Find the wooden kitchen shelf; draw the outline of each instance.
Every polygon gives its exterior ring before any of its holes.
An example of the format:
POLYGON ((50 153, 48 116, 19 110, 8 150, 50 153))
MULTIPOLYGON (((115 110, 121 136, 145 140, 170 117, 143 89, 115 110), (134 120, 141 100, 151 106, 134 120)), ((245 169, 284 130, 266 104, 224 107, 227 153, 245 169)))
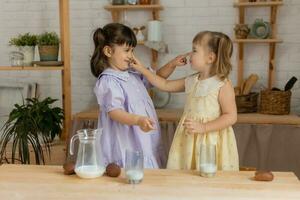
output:
POLYGON ((275 6, 279 6, 283 5, 283 2, 281 1, 269 1, 264 2, 238 2, 234 3, 234 7, 262 7, 275 6))
MULTIPOLYGON (((152 20, 159 20, 159 12, 164 9, 162 5, 160 5, 160 1, 158 0, 154 0, 152 4, 148 5, 108 5, 104 7, 106 10, 111 12, 111 14, 113 22, 120 22, 120 17, 122 12, 137 10, 145 10, 151 12, 152 12, 152 20)), ((151 60, 151 67, 155 70, 157 69, 158 65, 158 53, 156 50, 152 49, 151 50, 151 55, 152 53, 151 60)), ((144 42, 138 42, 139 45, 144 45, 144 42)))
POLYGON ((60 82, 62 89, 62 93, 61 97, 62 101, 62 105, 64 112, 63 131, 61 137, 62 141, 66 139, 71 130, 71 80, 70 45, 70 39, 69 6, 69 0, 58 0, 59 12, 59 23, 60 31, 61 51, 60 49, 61 57, 61 61, 63 61, 63 66, 22 66, 18 67, 10 66, 0 66, 0 71, 24 71, 28 70, 35 71, 60 71, 61 75, 61 82, 60 82))
POLYGON ((238 43, 280 43, 284 41, 280 39, 279 39, 234 39, 233 42, 238 43))
MULTIPOLYGON (((272 115, 257 113, 238 113, 237 118, 237 122, 235 123, 242 124, 275 124, 296 125, 300 126, 300 116, 296 115, 297 114, 281 115, 272 115)), ((179 122, 180 119, 183 113, 183 109, 156 109, 157 115, 159 119, 159 121, 172 122, 179 122)), ((92 113, 92 111, 89 112, 92 113)))
POLYGON ((152 5, 109 5, 104 7, 105 9, 109 11, 120 10, 163 10, 163 6, 155 4, 150 4, 152 5))
POLYGON ((37 71, 53 71, 51 70, 55 71, 64 70, 64 66, 45 66, 41 67, 41 66, 36 67, 32 66, 0 66, 0 71, 24 71, 28 70, 37 71))
POLYGON ((275 80, 275 72, 276 68, 275 64, 276 64, 275 60, 276 44, 282 42, 282 40, 278 39, 277 35, 277 31, 276 18, 277 14, 278 6, 283 5, 283 2, 278 0, 279 1, 253 2, 247 2, 244 0, 239 0, 239 2, 234 3, 234 7, 238 7, 238 24, 245 24, 245 16, 246 8, 251 7, 257 7, 270 6, 270 18, 269 22, 271 27, 271 32, 270 39, 235 39, 234 42, 237 43, 237 56, 238 60, 237 79, 237 86, 241 88, 244 78, 243 79, 244 73, 244 45, 251 43, 265 43, 269 44, 269 51, 268 74, 268 82, 267 84, 269 89, 272 88, 275 80))

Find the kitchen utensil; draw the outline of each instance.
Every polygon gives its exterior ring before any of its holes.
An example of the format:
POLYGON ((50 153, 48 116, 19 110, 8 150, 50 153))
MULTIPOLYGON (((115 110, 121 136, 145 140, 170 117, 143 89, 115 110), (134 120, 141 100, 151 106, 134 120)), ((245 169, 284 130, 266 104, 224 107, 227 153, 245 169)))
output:
POLYGON ((291 90, 295 83, 298 79, 297 78, 293 76, 286 84, 284 90, 286 91, 291 90))
POLYGON ((243 89, 243 95, 246 95, 250 93, 253 87, 256 83, 258 79, 258 75, 255 74, 251 74, 247 80, 246 79, 245 85, 243 89))

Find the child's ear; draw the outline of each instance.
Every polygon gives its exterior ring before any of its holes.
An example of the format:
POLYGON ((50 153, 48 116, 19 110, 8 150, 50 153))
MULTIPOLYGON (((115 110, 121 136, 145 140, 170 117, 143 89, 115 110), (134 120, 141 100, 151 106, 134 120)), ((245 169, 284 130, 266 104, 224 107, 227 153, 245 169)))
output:
POLYGON ((111 57, 112 55, 112 51, 111 47, 106 45, 105 47, 104 45, 103 51, 104 55, 108 57, 111 57))
POLYGON ((208 56, 208 60, 209 64, 211 64, 215 62, 216 58, 216 54, 214 52, 210 52, 208 56))

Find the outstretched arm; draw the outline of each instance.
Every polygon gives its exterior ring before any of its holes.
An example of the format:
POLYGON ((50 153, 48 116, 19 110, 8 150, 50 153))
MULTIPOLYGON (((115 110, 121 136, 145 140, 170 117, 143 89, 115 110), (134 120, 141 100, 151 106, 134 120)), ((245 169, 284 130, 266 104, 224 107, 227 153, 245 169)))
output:
POLYGON ((158 70, 156 73, 159 76, 166 79, 171 75, 178 65, 179 66, 183 66, 187 64, 187 59, 186 57, 190 55, 190 52, 182 55, 180 55, 173 59, 158 70))
POLYGON ((232 125, 237 121, 237 112, 235 100, 235 95, 233 87, 229 81, 226 81, 224 85, 220 90, 219 97, 219 101, 221 108, 221 112, 222 112, 221 116, 214 120, 206 123, 202 123, 196 122, 190 119, 186 119, 184 123, 184 125, 188 130, 188 132, 193 133, 204 133, 223 129, 232 125))
POLYGON ((121 109, 115 109, 117 110, 110 111, 108 114, 110 118, 114 120, 123 124, 132 125, 136 125, 140 127, 144 132, 147 132, 154 129, 154 121, 147 117, 143 116, 135 115, 136 114, 131 114, 121 109))
POLYGON ((176 80, 167 80, 155 74, 154 74, 141 64, 141 62, 133 56, 133 62, 131 63, 132 67, 144 75, 150 83, 161 90, 171 92, 179 92, 184 91, 185 87, 185 80, 184 78, 176 80))

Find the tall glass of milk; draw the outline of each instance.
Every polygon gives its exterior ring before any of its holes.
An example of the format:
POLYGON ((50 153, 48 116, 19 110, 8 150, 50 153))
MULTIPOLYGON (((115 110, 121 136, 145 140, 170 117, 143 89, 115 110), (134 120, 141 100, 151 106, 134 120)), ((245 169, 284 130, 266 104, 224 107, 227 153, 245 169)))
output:
POLYGON ((125 158, 125 171, 127 182, 131 184, 135 184, 139 183, 143 180, 144 172, 143 174, 144 163, 144 159, 143 152, 141 151, 136 151, 127 149, 126 151, 125 158))
POLYGON ((200 156, 199 165, 200 175, 204 177, 211 177, 215 176, 217 170, 216 159, 216 145, 212 144, 207 145, 201 144, 200 149, 200 156))
POLYGON ((105 168, 102 164, 100 156, 100 152, 101 150, 100 145, 100 141, 102 133, 102 129, 83 129, 77 131, 77 134, 72 137, 70 143, 70 154, 73 155, 74 153, 74 144, 75 140, 79 140, 79 146, 78 148, 76 161, 75 168, 75 173, 81 178, 95 178, 103 175, 105 168))

